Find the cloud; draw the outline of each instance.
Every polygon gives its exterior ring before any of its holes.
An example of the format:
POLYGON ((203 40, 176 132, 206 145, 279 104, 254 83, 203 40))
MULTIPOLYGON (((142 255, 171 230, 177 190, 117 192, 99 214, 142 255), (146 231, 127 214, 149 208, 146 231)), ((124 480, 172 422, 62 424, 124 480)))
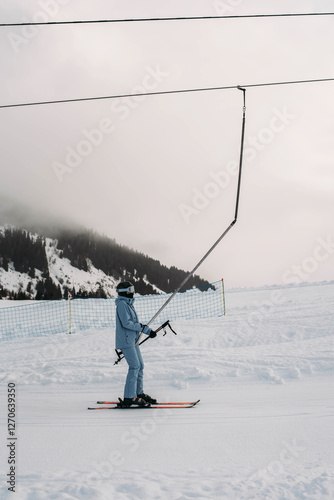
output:
MULTIPOLYGON (((228 163, 239 159, 242 94, 236 90, 108 101, 98 101, 0 110, 0 137, 2 154, 0 194, 7 197, 4 204, 21 203, 31 208, 31 218, 46 220, 53 217, 94 228, 169 265, 191 269, 233 218, 235 179, 186 224, 178 208, 181 203, 191 205, 195 190, 203 193, 212 179, 210 172, 224 171, 228 163), (66 166, 61 182, 54 169, 55 162, 66 166)), ((147 87, 157 90, 333 76, 332 48, 333 42, 332 18, 295 20, 253 20, 123 25, 44 27, 15 53, 6 32, 2 32, 1 56, 5 79, 2 85, 2 103, 8 103, 128 93, 147 87)), ((245 155, 238 224, 201 269, 203 276, 213 281, 220 277, 223 268, 231 284, 252 284, 277 281, 292 257, 302 259, 318 236, 323 236, 332 225, 333 185, 332 82, 316 85, 248 88, 245 147, 254 151, 245 155), (285 113, 296 117, 278 131, 271 128, 276 112, 285 113)), ((98 9, 83 1, 81 16, 87 18, 156 14, 214 12, 211 2, 173 2, 162 6, 154 2, 141 3, 101 2, 98 9)), ((3 19, 18 19, 35 14, 22 2, 2 2, 3 19)), ((59 18, 74 18, 77 14, 76 3, 70 2, 59 13, 59 18)), ((311 278, 334 277, 329 260, 311 278)), ((277 11, 295 8, 298 4, 275 2, 270 8, 277 11)), ((237 13, 247 11, 249 5, 243 2, 235 8, 237 13)), ((269 10, 266 2, 255 4, 259 11, 269 10)))

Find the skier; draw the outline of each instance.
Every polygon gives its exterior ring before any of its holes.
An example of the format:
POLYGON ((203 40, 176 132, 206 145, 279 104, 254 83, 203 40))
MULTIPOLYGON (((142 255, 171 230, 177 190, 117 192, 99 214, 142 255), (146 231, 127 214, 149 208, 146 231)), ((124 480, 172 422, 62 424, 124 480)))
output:
POLYGON ((116 301, 116 348, 121 350, 129 366, 124 391, 124 398, 121 404, 128 407, 133 405, 145 407, 158 401, 143 392, 143 373, 144 365, 139 347, 136 343, 141 332, 153 338, 157 335, 151 328, 146 325, 139 323, 137 314, 134 308, 134 286, 130 281, 125 281, 118 284, 116 289, 118 294, 116 301))

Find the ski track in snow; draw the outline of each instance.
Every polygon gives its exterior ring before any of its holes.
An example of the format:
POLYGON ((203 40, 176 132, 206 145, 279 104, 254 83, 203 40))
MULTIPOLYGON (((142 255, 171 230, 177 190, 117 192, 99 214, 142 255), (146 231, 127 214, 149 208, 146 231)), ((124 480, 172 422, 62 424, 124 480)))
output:
POLYGON ((196 408, 185 410, 86 411, 100 399, 116 399, 121 396, 127 368, 125 361, 114 367, 114 329, 109 329, 2 342, 0 352, 1 434, 0 467, 8 473, 6 441, 7 437, 6 383, 13 380, 17 386, 18 457, 17 492, 9 492, 4 480, 0 488, 0 499, 35 500, 110 500, 160 499, 167 500, 202 499, 254 500, 333 499, 334 400, 333 396, 334 340, 334 283, 301 287, 246 290, 226 293, 227 317, 208 320, 176 321, 171 324, 179 335, 168 334, 149 341, 142 348, 145 365, 145 391, 165 400, 202 400, 196 408))

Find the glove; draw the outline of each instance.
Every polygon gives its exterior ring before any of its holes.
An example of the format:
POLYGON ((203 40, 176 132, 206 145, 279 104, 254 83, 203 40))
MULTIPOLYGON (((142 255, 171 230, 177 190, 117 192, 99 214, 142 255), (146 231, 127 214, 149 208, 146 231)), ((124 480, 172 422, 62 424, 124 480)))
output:
POLYGON ((150 338, 155 338, 157 335, 158 334, 154 331, 152 329, 149 335, 150 338))

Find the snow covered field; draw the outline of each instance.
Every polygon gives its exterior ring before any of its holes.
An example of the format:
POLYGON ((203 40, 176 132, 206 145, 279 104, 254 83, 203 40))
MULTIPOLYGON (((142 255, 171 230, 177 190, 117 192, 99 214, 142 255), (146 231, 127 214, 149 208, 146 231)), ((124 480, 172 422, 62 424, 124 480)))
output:
POLYGON ((334 282, 297 287, 260 289, 228 292, 226 298, 227 315, 223 319, 177 321, 172 323, 178 335, 168 334, 149 341, 141 348, 145 362, 145 391, 161 400, 202 400, 194 409, 110 411, 87 411, 97 400, 121 397, 127 365, 123 362, 114 367, 114 329, 6 341, 0 344, 1 382, 0 433, 1 499, 36 500, 102 500, 141 499, 145 500, 226 499, 282 500, 334 498, 334 394, 333 379, 334 357, 334 282), (8 472, 7 385, 10 381, 16 384, 16 492, 8 491, 5 476, 8 472))

